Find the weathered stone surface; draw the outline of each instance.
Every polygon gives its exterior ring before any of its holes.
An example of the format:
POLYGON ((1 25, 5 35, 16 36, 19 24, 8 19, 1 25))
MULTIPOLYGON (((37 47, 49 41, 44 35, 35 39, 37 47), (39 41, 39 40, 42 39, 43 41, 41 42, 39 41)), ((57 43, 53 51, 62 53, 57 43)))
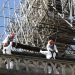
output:
POLYGON ((21 56, 17 55, 0 55, 0 62, 1 60, 0 65, 1 71, 0 69, 0 74, 7 75, 11 74, 11 75, 15 74, 14 75, 18 74, 21 75, 22 72, 23 74, 24 75, 24 73, 27 73, 27 75, 36 74, 36 75, 39 74, 39 75, 42 74, 48 74, 48 66, 52 67, 52 75, 54 75, 58 73, 60 73, 57 75, 75 75, 75 61, 70 60, 72 61, 66 60, 60 60, 62 59, 59 60, 55 59, 57 60, 50 59, 52 60, 47 60, 44 58, 40 58, 36 57, 38 58, 34 57, 21 56), (6 69, 5 60, 8 61, 8 65, 10 61, 13 60, 14 64, 14 65, 13 69, 7 69, 9 70, 6 69))

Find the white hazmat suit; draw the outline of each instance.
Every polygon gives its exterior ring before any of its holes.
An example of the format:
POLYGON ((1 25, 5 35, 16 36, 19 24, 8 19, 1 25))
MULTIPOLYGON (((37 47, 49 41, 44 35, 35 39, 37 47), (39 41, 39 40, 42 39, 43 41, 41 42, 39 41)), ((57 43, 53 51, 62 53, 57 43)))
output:
POLYGON ((11 35, 7 35, 7 36, 2 43, 3 45, 3 51, 2 49, 3 54, 7 54, 11 55, 12 44, 13 42, 14 34, 9 34, 11 35))
POLYGON ((46 59, 49 59, 53 57, 55 60, 56 54, 57 52, 58 54, 58 52, 57 48, 55 44, 53 45, 53 49, 51 48, 51 44, 48 42, 46 49, 47 47, 47 51, 44 51, 40 50, 40 53, 44 54, 46 57, 46 59))

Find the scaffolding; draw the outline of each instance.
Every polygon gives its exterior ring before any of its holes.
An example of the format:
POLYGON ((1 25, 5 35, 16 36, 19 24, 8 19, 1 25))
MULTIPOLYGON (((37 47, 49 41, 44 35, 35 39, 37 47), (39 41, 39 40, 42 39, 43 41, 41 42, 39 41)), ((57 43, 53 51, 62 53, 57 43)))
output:
POLYGON ((10 31, 8 29, 9 25, 11 28, 11 21, 13 17, 15 21, 15 14, 18 7, 19 9, 20 4, 19 6, 19 1, 21 0, 1 0, 0 3, 0 39, 1 43, 3 40, 6 36, 6 35, 10 33, 10 31))
MULTIPOLYGON (((4 3, 2 9, 3 16, 2 16, 4 19, 4 26, 5 30, 4 28, 5 33, 8 32, 8 33, 13 32, 14 32, 16 36, 15 37, 15 41, 22 44, 26 44, 34 46, 41 47, 45 48, 46 46, 47 41, 49 37, 49 36, 56 35, 56 40, 58 36, 57 33, 60 31, 59 28, 62 30, 64 29, 65 30, 68 32, 70 31, 65 28, 65 27, 69 27, 73 29, 74 29, 75 13, 75 4, 74 0, 17 0, 13 0, 13 2, 12 4, 11 2, 12 0, 4 0, 4 3), (8 11, 8 16, 5 15, 5 9, 9 10, 8 11), (11 3, 13 6, 14 7, 11 7, 11 3), (19 2, 17 3, 16 1, 17 1, 19 2), (13 14, 11 13, 12 11, 13 13, 13 14)), ((66 37, 67 32, 65 35, 66 37)))

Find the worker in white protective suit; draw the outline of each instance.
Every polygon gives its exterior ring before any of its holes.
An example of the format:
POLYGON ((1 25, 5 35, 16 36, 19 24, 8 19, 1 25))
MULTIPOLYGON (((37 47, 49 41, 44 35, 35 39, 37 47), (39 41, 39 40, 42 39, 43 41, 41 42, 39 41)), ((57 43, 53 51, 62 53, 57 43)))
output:
POLYGON ((9 34, 11 35, 7 35, 7 36, 2 43, 3 47, 3 51, 2 49, 3 54, 7 54, 11 55, 11 51, 13 42, 14 37, 14 33, 9 34))
POLYGON ((40 50, 40 53, 44 54, 44 56, 45 54, 47 59, 53 58, 54 60, 56 56, 56 52, 57 54, 58 52, 57 48, 55 44, 55 40, 51 38, 51 39, 48 40, 47 47, 47 51, 44 51, 40 50))

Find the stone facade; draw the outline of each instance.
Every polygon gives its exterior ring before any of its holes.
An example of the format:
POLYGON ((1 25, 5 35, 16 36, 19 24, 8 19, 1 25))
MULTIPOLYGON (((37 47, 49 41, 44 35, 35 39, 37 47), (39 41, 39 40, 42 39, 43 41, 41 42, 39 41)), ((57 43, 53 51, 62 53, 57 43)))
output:
POLYGON ((75 61, 71 61, 67 60, 69 61, 65 60, 60 60, 62 59, 58 60, 57 59, 55 60, 50 59, 52 60, 46 60, 45 58, 31 57, 24 56, 14 55, 0 55, 0 70, 1 68, 0 73, 3 73, 4 71, 9 74, 9 70, 11 74, 13 71, 13 74, 12 75, 16 73, 16 74, 20 72, 21 73, 30 73, 29 75, 31 75, 31 73, 34 74, 37 74, 35 75, 40 74, 38 75, 43 74, 49 75, 47 74, 49 74, 49 70, 51 69, 51 71, 52 75, 75 75, 75 61), (13 67, 11 70, 9 62, 13 61, 11 62, 13 62, 13 67), (9 67, 7 70, 6 65, 7 64, 8 64, 8 68, 9 67), (6 62, 7 60, 7 63, 6 62), (50 66, 50 69, 49 68, 50 66))

